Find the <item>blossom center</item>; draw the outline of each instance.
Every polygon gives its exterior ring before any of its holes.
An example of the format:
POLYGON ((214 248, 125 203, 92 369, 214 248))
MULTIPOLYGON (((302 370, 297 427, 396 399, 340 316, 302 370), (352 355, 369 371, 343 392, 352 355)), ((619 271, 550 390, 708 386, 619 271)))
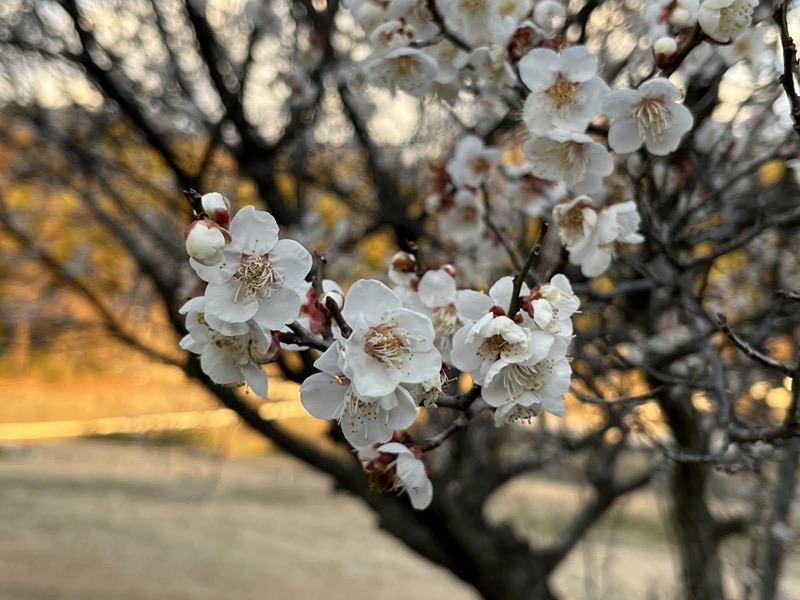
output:
POLYGON ((751 21, 753 11, 753 7, 746 3, 740 0, 736 0, 730 5, 720 9, 720 16, 718 32, 724 36, 733 37, 737 36, 742 30, 748 26, 751 21))
POLYGON ((560 148, 562 161, 565 166, 565 171, 572 173, 574 181, 578 181, 582 179, 588 168, 588 159, 586 155, 585 149, 583 144, 576 142, 567 142, 562 144, 560 148))
POLYGON ((504 339, 501 335, 497 334, 483 340, 477 351, 477 355, 485 359, 494 359, 505 349, 510 345, 508 341, 504 339))
POLYGON ((411 349, 407 332, 391 324, 379 324, 370 328, 366 334, 364 340, 365 353, 372 358, 390 367, 401 368, 405 359, 410 353, 411 349))
POLYGON ((546 94, 555 104, 558 110, 564 107, 575 104, 578 98, 578 83, 572 82, 567 79, 560 73, 558 73, 555 82, 547 89, 546 94))
POLYGON ((543 360, 535 365, 511 364, 506 367, 503 371, 503 387, 506 391, 508 400, 516 400, 527 390, 536 390, 543 386, 553 369, 553 362, 548 360, 543 360))
POLYGON ((454 304, 450 303, 448 305, 436 308, 433 312, 431 319, 436 333, 441 336, 448 336, 455 333, 459 322, 457 312, 454 304))
POLYGON ((656 137, 661 137, 670 126, 673 120, 672 115, 666 107, 665 101, 660 98, 644 98, 633 108, 632 115, 638 125, 640 136, 644 138, 648 134, 652 134, 656 137))
POLYGON ((274 269, 266 255, 259 256, 255 255, 248 256, 244 255, 242 261, 233 277, 241 282, 238 294, 243 290, 246 298, 251 298, 255 296, 268 297, 278 290, 284 279, 282 275, 274 269))

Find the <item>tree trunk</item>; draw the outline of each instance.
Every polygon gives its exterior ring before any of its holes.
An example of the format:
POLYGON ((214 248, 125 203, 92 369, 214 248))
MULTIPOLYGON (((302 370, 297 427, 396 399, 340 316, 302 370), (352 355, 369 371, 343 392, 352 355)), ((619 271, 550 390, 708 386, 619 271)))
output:
MULTIPOLYGON (((724 600, 723 592, 719 554, 720 546, 714 519, 708 509, 705 499, 706 486, 710 472, 709 466, 700 463, 676 462, 671 471, 669 486, 671 498, 671 518, 674 528, 681 566, 681 586, 683 600, 724 600)), ((667 417, 677 444, 681 448, 703 454, 708 451, 708 440, 699 423, 699 418, 692 406, 688 389, 682 386, 672 386, 663 394, 661 405, 667 417)))

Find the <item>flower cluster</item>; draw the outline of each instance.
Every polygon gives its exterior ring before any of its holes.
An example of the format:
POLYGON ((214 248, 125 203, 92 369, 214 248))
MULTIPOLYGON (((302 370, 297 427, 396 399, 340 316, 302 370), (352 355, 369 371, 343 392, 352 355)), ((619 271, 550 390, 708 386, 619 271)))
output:
POLYGON ((190 262, 199 277, 207 283, 203 297, 189 300, 180 311, 187 315, 187 334, 180 343, 182 347, 200 355, 202 369, 215 382, 220 384, 247 383, 256 394, 266 398, 267 388, 266 377, 261 366, 271 361, 277 352, 277 332, 297 317, 305 295, 301 290, 312 263, 311 254, 296 241, 278 239, 279 228, 273 216, 249 206, 243 208, 230 220, 230 203, 218 193, 209 193, 201 197, 201 211, 185 233, 186 247, 190 262))
MULTIPOLYGON (((196 217, 184 235, 191 265, 206 285, 204 294, 183 306, 188 332, 180 346, 199 355, 202 369, 217 384, 246 384, 261 397, 268 392, 263 366, 283 350, 311 352, 317 371, 300 385, 300 403, 316 418, 336 421, 378 490, 404 491, 416 509, 429 506, 433 492, 423 455, 448 437, 416 443, 411 434, 420 410, 444 405, 461 411, 461 420, 490 409, 498 427, 547 412, 561 416, 572 372, 567 356, 579 303, 558 259, 551 280, 526 286, 527 270, 498 279, 497 255, 517 259, 515 245, 543 228, 528 226, 527 217, 549 222, 546 230, 565 247, 567 260, 589 278, 609 270, 618 245, 643 243, 637 206, 618 185, 612 195, 604 187, 619 161, 635 169, 645 152, 658 158, 677 151, 694 122, 678 88, 668 79, 695 46, 722 46, 717 58, 729 64, 753 54, 761 39, 749 29, 756 0, 654 0, 643 14, 652 46, 653 74, 632 89, 614 89, 601 77, 600 60, 584 45, 568 45, 562 34, 566 7, 557 0, 385 0, 348 0, 347 7, 364 33, 368 54, 358 67, 368 83, 419 98, 436 94, 456 114, 465 95, 478 105, 494 103, 520 115, 525 136, 507 153, 478 123, 469 124, 435 166, 424 209, 435 219, 440 241, 434 252, 449 253, 439 268, 422 269, 415 256, 401 251, 393 257, 388 274, 393 289, 374 279, 355 280, 347 293, 333 281, 311 279, 312 256, 299 242, 279 238, 278 224, 270 214, 246 206, 231 218, 230 202, 215 192, 195 199, 196 217), (459 372, 468 374, 474 385, 468 394, 454 394, 447 377, 459 372), (487 293, 457 287, 459 282, 495 281, 487 293)), ((323 58, 318 42, 311 41, 298 51, 297 63, 276 79, 288 88, 294 106, 303 107, 321 93, 307 75, 323 58)), ((275 29, 275 12, 247 5, 256 32, 275 29)))
POLYGON ((462 295, 456 303, 464 324, 453 336, 452 364, 470 375, 475 383, 481 386, 481 397, 495 409, 495 424, 499 426, 515 420, 524 420, 536 416, 543 410, 560 416, 564 411, 562 397, 570 385, 571 369, 565 354, 572 336, 571 317, 579 308, 579 300, 573 293, 568 280, 562 275, 556 275, 550 283, 530 289, 524 284, 519 288, 519 296, 514 298, 514 283, 510 277, 503 278, 494 284, 487 295, 474 292, 462 295), (520 307, 518 312, 511 314, 512 306, 520 307))

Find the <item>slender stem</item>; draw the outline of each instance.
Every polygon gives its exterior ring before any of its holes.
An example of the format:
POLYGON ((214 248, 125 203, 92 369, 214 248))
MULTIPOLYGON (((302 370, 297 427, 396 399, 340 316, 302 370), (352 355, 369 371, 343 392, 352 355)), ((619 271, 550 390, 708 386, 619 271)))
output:
POLYGON ((507 316, 512 319, 519 309, 519 296, 526 277, 531 269, 536 258, 539 254, 541 249, 538 241, 531 248, 522 266, 513 281, 512 296, 507 316))
POLYGON ((787 6, 786 2, 781 2, 776 8, 772 16, 779 28, 783 55, 784 71, 778 79, 785 91, 791 106, 791 113, 794 124, 793 129, 800 136, 800 99, 794 84, 794 76, 798 65, 797 58, 797 49, 792 37, 789 34, 787 19, 787 6))

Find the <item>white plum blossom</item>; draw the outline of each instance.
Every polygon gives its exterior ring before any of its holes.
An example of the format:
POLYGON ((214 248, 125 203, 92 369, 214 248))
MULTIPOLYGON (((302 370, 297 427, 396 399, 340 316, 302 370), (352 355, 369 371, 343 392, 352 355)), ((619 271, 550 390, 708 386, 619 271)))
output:
POLYGON ((185 230, 185 247, 188 255, 198 263, 207 266, 219 265, 224 259, 224 248, 231 238, 229 232, 210 219, 203 218, 193 221, 185 230))
POLYGON ((501 358, 492 365, 487 373, 481 392, 482 398, 491 406, 495 407, 494 421, 496 426, 501 426, 515 420, 525 420, 538 415, 544 410, 558 416, 564 414, 563 394, 569 389, 572 371, 566 356, 568 340, 557 337, 546 357, 540 357, 533 355, 526 360, 517 362, 508 362, 501 358))
POLYGON ((458 33, 473 46, 481 45, 487 36, 487 25, 492 19, 497 17, 497 0, 452 0, 447 2, 437 1, 437 5, 441 12, 447 26, 452 30, 458 33))
POLYGON ((540 285, 531 292, 528 299, 528 305, 533 320, 537 326, 555 336, 568 337, 572 336, 572 315, 579 309, 580 301, 572 290, 569 280, 562 274, 556 274, 548 284, 540 285))
POLYGON ((562 26, 566 13, 566 9, 562 2, 555 0, 538 0, 535 5, 533 10, 532 17, 533 22, 546 33, 553 33, 562 26))
POLYGON ((640 218, 634 202, 629 201, 598 209, 593 208, 590 198, 583 196, 570 201, 558 204, 553 208, 553 220, 558 226, 559 235, 563 244, 569 253, 569 263, 580 267, 583 274, 588 277, 598 277, 610 267, 615 242, 641 243, 644 239, 637 231, 640 218))
POLYGON ((645 21, 650 24, 650 39, 655 40, 660 37, 678 33, 696 20, 700 0, 656 0, 648 5, 644 12, 645 21))
POLYGON ((537 362, 546 357, 553 343, 554 337, 540 330, 517 325, 512 319, 504 315, 496 316, 492 313, 488 313, 474 323, 464 326, 456 332, 451 353, 452 364, 461 370, 469 373, 475 383, 482 385, 496 362, 501 359, 507 364, 530 361, 537 362))
POLYGON ((703 0, 700 4, 697 16, 697 20, 704 33, 718 42, 728 42, 742 34, 751 23, 754 10, 758 5, 758 0, 703 0))
POLYGON ((272 334, 251 321, 246 323, 225 323, 206 313, 206 301, 204 297, 195 297, 187 302, 180 310, 180 314, 186 314, 186 326, 188 333, 180 342, 181 348, 200 355, 201 369, 217 384, 239 384, 246 382, 255 394, 265 399, 267 395, 267 377, 261 365, 269 361, 274 354, 272 350, 272 334))
POLYGON ((313 364, 322 372, 309 376, 300 387, 301 404, 313 416, 320 419, 338 421, 345 437, 350 444, 357 447, 390 440, 395 430, 407 429, 416 421, 417 403, 409 390, 402 386, 397 386, 387 393, 374 396, 359 395, 354 389, 349 378, 343 372, 347 360, 338 342, 334 342, 313 364))
POLYGON ((614 163, 606 148, 594 141, 588 135, 564 130, 553 130, 545 137, 533 137, 523 144, 523 148, 530 161, 531 173, 538 178, 555 181, 562 181, 576 194, 585 194, 598 191, 602 186, 602 179, 613 171, 614 163))
POLYGON ((763 57, 764 47, 764 30, 752 28, 747 28, 745 32, 738 36, 728 45, 718 46, 718 53, 728 65, 732 65, 742 60, 748 62, 754 77, 757 76, 760 64, 763 57))
POLYGON ((603 112, 615 120, 609 129, 608 142, 613 151, 620 153, 630 153, 640 148, 643 144, 650 153, 657 155, 665 155, 677 149, 684 134, 692 128, 693 120, 690 111, 682 105, 675 102, 681 94, 670 81, 664 78, 655 78, 642 83, 637 90, 626 89, 613 92, 607 96, 603 104, 603 112))
POLYGON ((370 32, 368 37, 375 55, 385 54, 395 49, 407 47, 414 40, 414 31, 405 23, 398 20, 392 20, 383 23, 370 32))
POLYGON ((208 283, 205 294, 207 312, 224 321, 239 323, 253 319, 264 329, 278 330, 295 318, 303 301, 297 290, 311 269, 312 259, 308 251, 295 240, 278 240, 278 225, 269 213, 255 210, 252 206, 246 206, 239 211, 231 222, 230 231, 232 241, 223 249, 224 257, 221 263, 213 266, 206 266, 194 261, 190 261, 197 274, 208 283))
POLYGON ((549 214, 554 203, 566 196, 566 187, 561 183, 538 178, 531 174, 529 164, 522 167, 511 166, 506 169, 506 178, 504 190, 502 195, 523 211, 528 217, 539 218, 549 214))
POLYGON ((421 452, 410 448, 398 442, 391 442, 378 446, 369 446, 358 449, 358 455, 367 472, 390 473, 394 475, 393 489, 407 493, 413 507, 418 510, 425 510, 430 504, 433 497, 433 487, 428 476, 426 467, 421 458, 421 452))
POLYGON ((413 32, 416 39, 421 40, 428 40, 439 34, 439 28, 429 10, 428 5, 426 0, 391 0, 387 7, 387 18, 395 20, 402 20, 413 32))
POLYGON ((600 101, 608 92, 608 86, 597 74, 597 57, 589 52, 585 46, 573 46, 559 54, 547 48, 534 48, 519 61, 520 78, 531 91, 526 100, 523 110, 523 119, 530 132, 536 135, 545 135, 555 128, 583 132, 593 117, 599 114, 600 101))
POLYGON ((482 139, 474 135, 467 135, 457 143, 452 159, 446 164, 446 171, 455 187, 480 187, 500 162, 500 152, 497 148, 486 147, 482 139))
POLYGON ((457 246, 466 248, 476 246, 483 236, 485 225, 484 219, 485 209, 477 193, 470 189, 465 188, 457 190, 454 194, 430 196, 426 202, 428 212, 438 214, 438 231, 443 239, 453 243, 457 246))
POLYGON ((359 280, 352 287, 346 297, 342 315, 352 329, 351 335, 343 341, 344 355, 343 374, 351 380, 354 391, 358 396, 381 397, 392 393, 401 383, 414 384, 426 381, 439 373, 442 362, 441 355, 434 345, 435 334, 432 322, 426 315, 404 308, 399 297, 385 285, 375 280, 359 280))
POLYGON ((449 357, 452 346, 452 336, 461 325, 455 303, 458 294, 454 277, 447 269, 428 270, 418 282, 416 291, 403 300, 407 307, 427 315, 431 318, 435 333, 434 345, 440 352, 444 362, 449 362, 449 357))
POLYGON ((398 89, 412 96, 420 97, 426 94, 431 88, 437 74, 438 67, 435 59, 416 48, 408 47, 402 47, 391 51, 370 61, 366 69, 368 78, 372 83, 389 89, 393 91, 398 89))
POLYGON ((475 47, 468 57, 468 63, 472 69, 470 74, 472 79, 482 81, 487 88, 501 89, 506 86, 514 86, 518 80, 515 72, 508 60, 508 48, 512 37, 517 29, 517 21, 511 16, 502 17, 494 16, 485 27, 486 34, 476 41, 475 47))

